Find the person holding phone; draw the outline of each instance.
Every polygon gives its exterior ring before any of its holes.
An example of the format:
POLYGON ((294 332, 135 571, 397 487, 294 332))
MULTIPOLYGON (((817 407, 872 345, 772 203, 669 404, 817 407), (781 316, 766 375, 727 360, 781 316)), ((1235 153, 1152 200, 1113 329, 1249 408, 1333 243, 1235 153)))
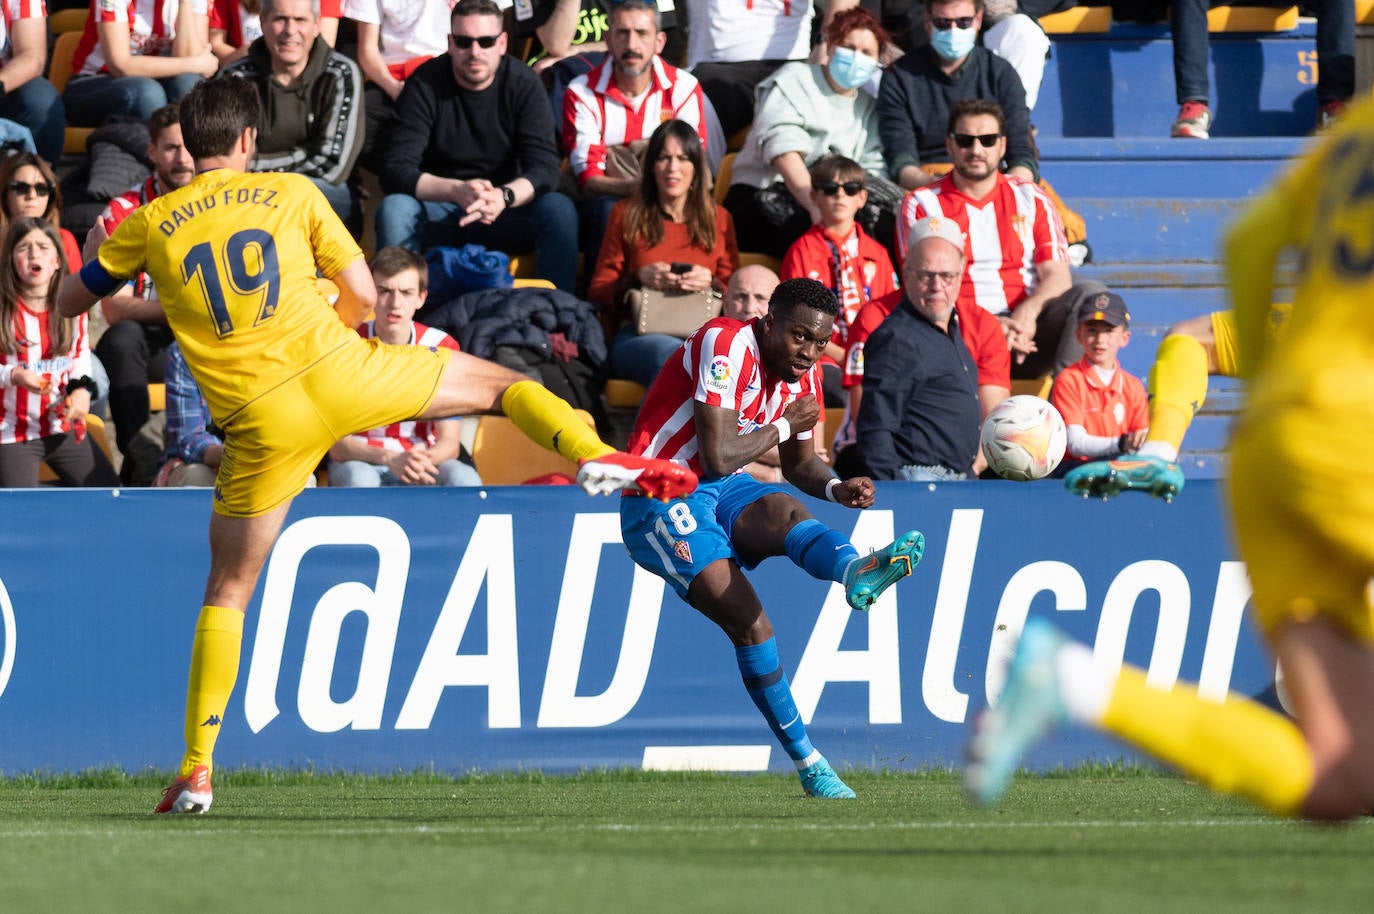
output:
POLYGON ((636 192, 613 208, 586 297, 600 307, 610 340, 611 376, 649 385, 667 358, 681 345, 682 339, 665 334, 640 334, 626 320, 629 314, 625 298, 630 289, 643 288, 670 294, 703 293, 713 288, 722 291, 740 261, 731 216, 712 200, 702 144, 696 129, 682 120, 667 120, 655 130, 646 146, 643 175, 636 192))

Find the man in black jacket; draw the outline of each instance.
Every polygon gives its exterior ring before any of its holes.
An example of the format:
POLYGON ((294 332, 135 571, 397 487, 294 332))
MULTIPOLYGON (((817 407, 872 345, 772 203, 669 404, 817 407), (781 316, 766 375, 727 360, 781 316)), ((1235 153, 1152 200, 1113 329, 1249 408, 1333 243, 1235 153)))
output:
POLYGON ((922 170, 924 165, 950 162, 946 146, 947 123, 953 102, 965 99, 996 100, 1004 113, 1006 128, 1005 172, 1036 183, 1038 179, 1037 159, 1030 142, 1029 117, 1024 88, 1013 65, 974 43, 982 24, 983 0, 929 0, 923 21, 931 44, 918 48, 886 69, 881 83, 877 108, 880 133, 890 176, 908 190, 934 181, 939 176, 922 170))
POLYGON ((904 298, 869 338, 864 349, 864 389, 857 422, 858 446, 872 478, 880 480, 953 481, 971 478, 978 450, 980 413, 977 366, 962 337, 955 305, 965 266, 965 238, 951 219, 929 216, 915 223, 909 237, 910 251, 903 269, 904 298))
POLYGON ((332 50, 320 35, 320 0, 264 0, 261 17, 264 34, 250 45, 247 56, 226 68, 223 75, 249 79, 257 87, 261 110, 254 171, 290 172, 305 175, 317 186, 356 239, 362 236, 362 210, 354 169, 363 141, 363 92, 361 72, 352 60, 332 50))
POLYGON ((437 245, 478 244, 515 255, 534 253, 536 275, 551 281, 559 288, 572 292, 576 280, 577 216, 572 201, 555 191, 561 161, 555 145, 552 113, 540 79, 519 61, 506 55, 507 37, 502 30, 502 10, 491 0, 459 0, 452 11, 449 53, 422 64, 409 78, 397 101, 383 149, 382 189, 387 193, 376 216, 377 246, 398 245, 417 251, 437 245))

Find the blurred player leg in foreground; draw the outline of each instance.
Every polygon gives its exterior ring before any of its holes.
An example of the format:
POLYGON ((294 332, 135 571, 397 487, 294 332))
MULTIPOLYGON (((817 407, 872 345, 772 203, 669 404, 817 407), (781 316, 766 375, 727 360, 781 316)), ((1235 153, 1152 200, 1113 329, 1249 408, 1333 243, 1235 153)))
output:
POLYGON ((1193 687, 1177 686, 1167 692, 1146 686, 1144 671, 1131 667, 1108 679, 1093 669, 1091 652, 1038 619, 1027 622, 1000 701, 980 718, 971 745, 966 781, 974 797, 989 803, 1001 797, 1024 751, 1054 726, 1071 723, 1101 728, 1154 755, 1214 789, 1246 797, 1272 813, 1334 821, 1364 814, 1374 801, 1374 603, 1374 487, 1351 483, 1350 455, 1363 453, 1374 423, 1374 327, 1367 315, 1374 289, 1374 105, 1365 104, 1246 211, 1228 237, 1227 250, 1240 369, 1250 380, 1247 405, 1232 443, 1230 494, 1237 539, 1253 584, 1255 617, 1282 666, 1295 720, 1234 694, 1221 703, 1200 698, 1193 687), (1281 342, 1271 334, 1274 263, 1287 245, 1297 245, 1304 268, 1281 342))

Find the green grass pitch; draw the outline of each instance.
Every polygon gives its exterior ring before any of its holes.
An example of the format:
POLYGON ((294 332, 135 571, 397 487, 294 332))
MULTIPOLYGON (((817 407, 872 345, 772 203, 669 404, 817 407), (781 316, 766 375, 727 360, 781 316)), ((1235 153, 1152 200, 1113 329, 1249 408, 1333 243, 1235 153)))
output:
POLYGON ((206 816, 165 819, 150 814, 164 780, 111 773, 0 780, 0 910, 20 912, 186 911, 619 912, 873 912, 1172 911, 1368 911, 1374 908, 1374 823, 1325 829, 1275 820, 1181 780, 1147 771, 1096 769, 1062 776, 1018 778, 1003 806, 988 811, 969 804, 952 774, 847 773, 859 801, 820 802, 803 799, 795 778, 611 771, 572 776, 476 775, 455 780, 427 774, 375 777, 249 772, 217 773, 215 806, 206 816))

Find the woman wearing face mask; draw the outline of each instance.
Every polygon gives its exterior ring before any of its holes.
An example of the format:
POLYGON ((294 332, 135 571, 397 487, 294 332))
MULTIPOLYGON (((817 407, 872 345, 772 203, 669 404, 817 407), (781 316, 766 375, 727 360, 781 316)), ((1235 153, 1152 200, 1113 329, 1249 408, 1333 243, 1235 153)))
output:
POLYGON ((859 162, 867 173, 870 204, 860 219, 869 233, 883 240, 892 237, 891 207, 899 203, 899 192, 882 193, 886 180, 874 97, 862 89, 874 79, 891 40, 888 33, 871 13, 858 7, 836 14, 824 34, 829 59, 826 64, 788 63, 760 85, 762 96, 748 140, 733 165, 732 185, 723 204, 734 218, 740 249, 782 257, 790 245, 820 218, 812 197, 808 168, 824 155, 841 155, 859 162))

